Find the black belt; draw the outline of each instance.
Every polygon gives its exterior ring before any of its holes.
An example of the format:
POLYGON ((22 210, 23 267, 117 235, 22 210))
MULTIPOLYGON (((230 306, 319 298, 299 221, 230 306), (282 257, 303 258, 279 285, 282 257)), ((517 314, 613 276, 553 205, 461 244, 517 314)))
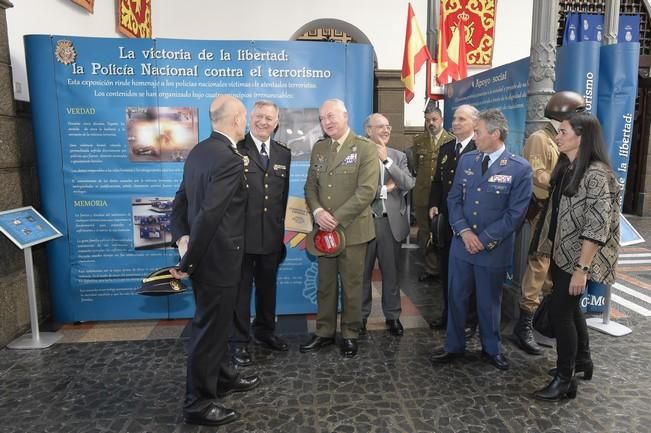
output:
POLYGON ((388 216, 388 214, 386 213, 381 214, 383 215, 377 215, 373 214, 373 218, 383 218, 388 216))

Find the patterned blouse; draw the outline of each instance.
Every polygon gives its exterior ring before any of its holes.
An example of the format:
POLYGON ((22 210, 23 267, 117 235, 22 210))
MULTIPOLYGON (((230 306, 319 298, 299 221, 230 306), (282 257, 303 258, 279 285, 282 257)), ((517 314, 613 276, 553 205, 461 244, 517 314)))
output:
POLYGON ((561 196, 558 211, 557 227, 553 243, 548 236, 552 211, 552 205, 547 206, 544 217, 539 224, 531 244, 530 254, 550 256, 559 268, 572 275, 579 259, 583 240, 587 238, 600 246, 591 264, 588 279, 599 283, 612 284, 615 280, 615 271, 619 250, 620 230, 619 226, 621 189, 611 169, 603 163, 594 162, 587 169, 576 193, 573 197, 561 196))

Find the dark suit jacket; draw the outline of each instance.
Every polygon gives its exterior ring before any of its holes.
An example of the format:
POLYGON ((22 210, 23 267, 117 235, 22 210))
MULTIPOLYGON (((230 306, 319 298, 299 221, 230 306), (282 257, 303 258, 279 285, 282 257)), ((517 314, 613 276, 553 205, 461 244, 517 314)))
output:
POLYGON ((291 161, 291 153, 288 148, 273 140, 270 141, 270 160, 266 171, 263 165, 259 152, 250 134, 247 134, 244 140, 240 141, 237 146, 239 151, 244 157, 244 165, 248 194, 248 199, 246 215, 246 231, 245 252, 249 254, 268 254, 281 251, 283 246, 285 213, 288 199, 290 165, 291 161))
MULTIPOLYGON (((455 151, 456 143, 456 139, 452 139, 443 144, 439 150, 437 166, 431 187, 429 207, 437 207, 440 213, 448 217, 447 197, 453 182, 457 165, 457 157, 455 151)), ((462 155, 476 149, 474 139, 471 139, 468 144, 464 149, 461 154, 462 155)))
POLYGON ((184 167, 183 181, 175 197, 171 217, 172 238, 173 244, 183 235, 190 235, 188 249, 179 265, 179 269, 190 274, 192 278, 222 286, 237 285, 241 276, 239 270, 244 250, 245 213, 247 196, 244 175, 243 158, 233 147, 229 139, 221 134, 213 132, 209 138, 197 144, 189 154, 184 167))

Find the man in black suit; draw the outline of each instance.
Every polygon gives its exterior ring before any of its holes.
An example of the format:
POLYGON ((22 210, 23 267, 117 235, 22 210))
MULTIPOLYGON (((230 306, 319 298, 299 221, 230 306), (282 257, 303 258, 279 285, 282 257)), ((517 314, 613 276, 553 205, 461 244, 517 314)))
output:
POLYGON ((241 101, 231 96, 222 95, 216 98, 209 107, 213 131, 209 138, 197 144, 190 153, 185 163, 182 182, 175 196, 171 218, 172 240, 178 247, 181 260, 172 274, 176 278, 191 277, 196 308, 188 348, 186 392, 184 407, 185 423, 207 425, 222 425, 233 421, 240 417, 238 413, 217 403, 217 399, 233 392, 247 391, 259 385, 261 379, 257 376, 242 377, 232 368, 228 354, 228 333, 232 320, 235 301, 241 276, 240 272, 244 251, 245 214, 247 197, 243 158, 236 149, 236 143, 243 138, 246 125, 246 110, 241 101))
POLYGON ((279 122, 279 110, 277 105, 270 101, 262 100, 255 103, 250 118, 250 131, 243 140, 238 143, 238 150, 244 157, 244 166, 248 195, 246 218, 245 254, 243 259, 242 276, 238 293, 234 318, 234 329, 231 338, 233 349, 233 362, 240 366, 248 366, 253 362, 247 347, 250 340, 250 308, 253 282, 256 282, 255 302, 256 312, 252 327, 255 341, 273 350, 288 351, 287 343, 275 335, 276 283, 278 268, 285 252, 284 237, 284 220, 288 197, 291 154, 290 149, 270 138, 279 122))
MULTIPOLYGON (((454 112, 452 126, 452 131, 456 138, 448 141, 441 146, 438 156, 437 168, 431 186, 429 216, 434 222, 437 227, 433 227, 434 238, 437 239, 440 267, 441 282, 443 298, 443 307, 440 321, 434 324, 436 328, 445 329, 447 323, 448 303, 448 277, 449 255, 452 237, 452 231, 448 219, 447 197, 453 183, 458 159, 463 154, 476 149, 473 138, 475 125, 479 117, 479 111, 471 105, 461 105, 454 112)), ((468 320, 469 326, 467 330, 468 337, 471 337, 476 326, 476 314, 470 314, 468 320)), ((474 303, 470 303, 470 309, 475 312, 474 303)))

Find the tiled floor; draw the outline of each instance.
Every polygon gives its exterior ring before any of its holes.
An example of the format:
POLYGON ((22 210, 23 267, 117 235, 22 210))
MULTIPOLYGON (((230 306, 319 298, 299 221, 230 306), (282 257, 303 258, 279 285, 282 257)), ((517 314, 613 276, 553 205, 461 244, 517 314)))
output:
MULTIPOLYGON (((554 365, 555 353, 550 348, 540 357, 526 355, 504 338, 504 351, 512 367, 503 373, 480 359, 478 339, 470 340, 467 357, 450 365, 432 365, 427 356, 443 343, 444 334, 430 330, 425 321, 438 317, 439 306, 438 288, 415 281, 419 270, 415 250, 404 250, 403 321, 407 328, 403 338, 392 337, 385 332, 379 305, 375 305, 368 337, 360 341, 360 356, 345 361, 334 346, 315 354, 299 354, 298 345, 306 339, 312 317, 282 317, 278 327, 290 343, 290 352, 279 353, 252 346, 256 364, 244 371, 261 375, 264 384, 254 391, 231 395, 223 402, 241 412, 241 420, 218 429, 184 425, 181 416, 185 372, 184 321, 147 321, 64 325, 64 341, 48 349, 32 351, 0 349, 0 432, 240 432, 245 433, 418 432, 643 432, 651 430, 651 325, 648 318, 616 303, 618 321, 633 329, 633 333, 618 339, 590 330, 595 370, 593 381, 580 381, 577 399, 558 403, 544 403, 530 399, 529 394, 550 380, 545 371, 554 365)), ((625 273, 644 283, 643 277, 634 266, 625 273)), ((651 295, 645 284, 634 288, 651 295)), ((639 296, 621 295, 632 301, 640 301, 639 296)))

